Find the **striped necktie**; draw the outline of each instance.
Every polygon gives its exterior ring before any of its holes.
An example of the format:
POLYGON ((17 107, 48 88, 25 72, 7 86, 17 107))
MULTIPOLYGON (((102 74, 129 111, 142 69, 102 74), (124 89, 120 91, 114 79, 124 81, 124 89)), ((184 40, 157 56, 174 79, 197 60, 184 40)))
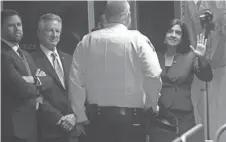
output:
POLYGON ((59 60, 57 57, 57 54, 53 52, 52 54, 51 52, 51 56, 53 60, 52 59, 53 63, 52 61, 53 65, 53 66, 57 75, 58 75, 58 77, 60 80, 64 88, 65 88, 64 78, 64 74, 63 70, 60 65, 59 60))
POLYGON ((28 76, 32 76, 32 74, 28 63, 26 57, 25 57, 23 52, 21 48, 20 49, 19 47, 17 51, 20 56, 21 60, 23 63, 26 69, 28 76))

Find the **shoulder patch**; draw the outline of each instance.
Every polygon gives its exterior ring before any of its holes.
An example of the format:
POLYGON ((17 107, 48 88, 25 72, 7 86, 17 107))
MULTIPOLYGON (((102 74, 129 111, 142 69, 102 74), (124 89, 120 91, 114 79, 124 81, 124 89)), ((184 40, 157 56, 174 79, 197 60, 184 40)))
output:
POLYGON ((156 52, 154 47, 150 40, 147 40, 147 42, 150 46, 154 52, 156 52))

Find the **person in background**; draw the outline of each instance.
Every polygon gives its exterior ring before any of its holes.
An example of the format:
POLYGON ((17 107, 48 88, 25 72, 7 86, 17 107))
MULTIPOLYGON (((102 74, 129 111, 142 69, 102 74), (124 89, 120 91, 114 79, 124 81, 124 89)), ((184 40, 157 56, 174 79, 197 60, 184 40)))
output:
POLYGON ((126 1, 108 1, 106 5, 105 14, 107 21, 106 28, 92 32, 84 36, 82 40, 78 45, 73 55, 73 59, 70 72, 70 77, 69 90, 72 108, 77 117, 76 122, 76 128, 79 133, 83 134, 85 133, 84 141, 89 142, 145 142, 146 136, 145 132, 147 119, 147 115, 145 110, 151 108, 156 111, 157 105, 157 101, 159 97, 159 92, 161 88, 161 82, 160 75, 162 70, 159 64, 157 56, 153 46, 148 38, 137 31, 127 30, 131 22, 130 4, 126 1), (83 125, 87 126, 85 130, 83 125))
POLYGON ((79 5, 85 1, 77 1, 78 5, 70 5, 63 8, 59 15, 62 19, 63 23, 62 24, 62 29, 60 37, 60 40, 58 44, 59 50, 72 56, 73 53, 77 45, 80 41, 85 29, 87 28, 85 24, 83 22, 85 18, 86 17, 82 16, 79 5))
POLYGON ((32 57, 33 57, 37 66, 41 69, 46 72, 46 74, 52 78, 53 82, 51 88, 42 92, 44 99, 43 105, 40 105, 39 116, 39 142, 77 142, 77 133, 74 128, 76 117, 72 110, 70 105, 70 101, 68 98, 68 87, 69 73, 72 57, 69 55, 58 50, 59 47, 57 46, 59 42, 62 28, 62 19, 57 15, 48 13, 41 16, 38 23, 38 29, 37 33, 40 44, 40 48, 36 51, 32 53, 32 57))
POLYGON ((103 29, 105 24, 107 24, 107 20, 105 14, 104 13, 100 15, 100 21, 98 22, 96 27, 91 30, 91 31, 95 31, 98 30, 103 29))
POLYGON ((162 86, 161 95, 158 102, 159 108, 159 115, 166 117, 173 116, 178 120, 178 133, 175 137, 171 137, 171 139, 166 137, 162 137, 163 133, 156 133, 154 132, 151 136, 153 142, 169 142, 178 136, 184 133, 195 125, 194 110, 191 98, 191 85, 195 74, 201 81, 210 82, 213 77, 212 69, 209 62, 208 62, 205 57, 207 38, 206 40, 203 33, 197 35, 197 43, 196 47, 191 46, 190 44, 188 32, 185 23, 178 19, 173 19, 169 24, 164 38, 164 51, 158 54, 159 60, 161 66, 163 71, 161 75, 163 84, 162 86))
POLYGON ((21 18, 17 12, 13 10, 4 9, 1 13, 1 68, 1 100, 2 108, 1 106, 2 120, 2 142, 37 142, 37 127, 36 112, 39 108, 39 104, 43 103, 43 99, 39 92, 39 91, 47 89, 51 87, 52 82, 51 78, 46 76, 45 72, 37 68, 30 54, 24 50, 20 48, 19 44, 23 36, 23 28, 21 18))

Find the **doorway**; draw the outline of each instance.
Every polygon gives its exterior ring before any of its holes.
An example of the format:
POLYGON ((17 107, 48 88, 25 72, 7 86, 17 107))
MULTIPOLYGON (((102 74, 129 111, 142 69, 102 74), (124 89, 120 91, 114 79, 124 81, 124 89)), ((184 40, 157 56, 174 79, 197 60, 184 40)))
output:
POLYGON ((170 20, 174 18, 174 1, 137 1, 137 20, 138 30, 143 34, 147 36, 151 41, 155 48, 157 52, 161 52, 163 49, 164 35, 167 29, 166 28, 167 24, 170 20))

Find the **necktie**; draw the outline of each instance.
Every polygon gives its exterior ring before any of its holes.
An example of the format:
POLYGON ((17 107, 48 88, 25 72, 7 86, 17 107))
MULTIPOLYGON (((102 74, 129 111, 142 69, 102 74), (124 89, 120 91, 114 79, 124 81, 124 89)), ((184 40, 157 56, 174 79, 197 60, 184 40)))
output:
MULTIPOLYGON (((29 65, 25 56, 24 55, 23 50, 22 52, 21 48, 18 48, 17 53, 19 54, 20 58, 24 65, 28 74, 28 76, 32 76, 32 75, 29 65)), ((39 101, 37 100, 41 99, 41 97, 37 97, 36 102, 36 110, 40 109, 39 108, 39 101)), ((39 90, 37 88, 36 92, 37 90, 37 94, 39 94, 39 90)))
POLYGON ((23 63, 26 69, 28 76, 32 76, 32 74, 28 63, 27 60, 24 55, 22 49, 21 51, 21 47, 20 49, 19 47, 17 51, 20 56, 21 60, 23 63))
POLYGON ((59 61, 57 57, 57 54, 55 53, 51 53, 51 56, 53 60, 53 66, 55 70, 55 71, 57 74, 64 88, 65 88, 64 79, 64 74, 63 70, 60 65, 59 61))

